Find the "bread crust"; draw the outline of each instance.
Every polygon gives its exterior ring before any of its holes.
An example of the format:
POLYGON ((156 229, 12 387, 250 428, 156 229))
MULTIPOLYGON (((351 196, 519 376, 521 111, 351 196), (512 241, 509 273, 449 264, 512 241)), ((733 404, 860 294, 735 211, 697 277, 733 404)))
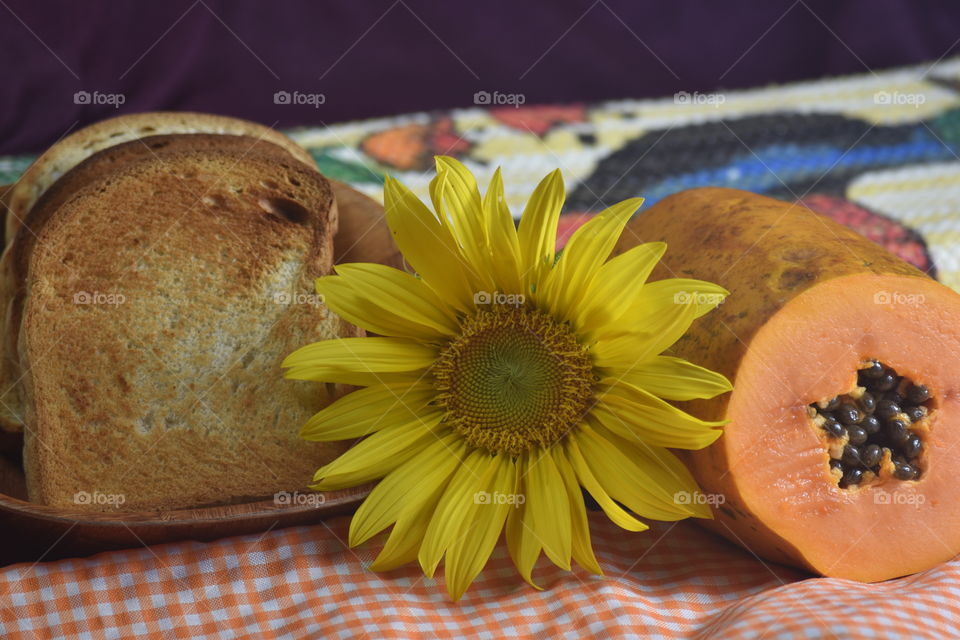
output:
POLYGON ((405 269, 405 263, 385 219, 383 207, 373 199, 342 182, 330 179, 340 214, 337 235, 335 239, 335 259, 337 264, 356 262, 369 262, 387 265, 399 269, 405 269))
POLYGON ((15 184, 10 194, 9 209, 6 215, 5 234, 7 244, 11 241, 32 207, 49 187, 76 165, 97 152, 127 142, 153 135, 203 133, 247 136, 273 143, 283 148, 295 158, 311 167, 316 165, 307 151, 282 133, 258 123, 226 116, 193 112, 172 112, 156 111, 123 115, 97 122, 65 137, 53 145, 34 161, 15 184))

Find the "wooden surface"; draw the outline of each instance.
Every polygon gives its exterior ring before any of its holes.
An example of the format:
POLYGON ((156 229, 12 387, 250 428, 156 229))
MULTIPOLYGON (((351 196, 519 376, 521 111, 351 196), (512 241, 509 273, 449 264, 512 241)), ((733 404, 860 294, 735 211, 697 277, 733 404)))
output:
POLYGON ((61 509, 27 502, 22 470, 4 456, 0 464, 0 565, 87 555, 103 551, 185 540, 211 540, 221 537, 254 533, 290 526, 317 523, 322 517, 351 512, 369 490, 369 486, 322 494, 323 504, 277 505, 272 496, 255 502, 159 512, 140 512, 94 513, 61 509))

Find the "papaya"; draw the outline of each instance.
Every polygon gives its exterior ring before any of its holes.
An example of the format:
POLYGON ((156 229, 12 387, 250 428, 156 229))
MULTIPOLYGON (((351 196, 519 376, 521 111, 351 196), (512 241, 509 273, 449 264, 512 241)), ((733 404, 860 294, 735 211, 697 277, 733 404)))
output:
POLYGON ((665 198, 631 221, 614 251, 619 254, 640 242, 664 241, 668 250, 650 280, 677 277, 714 282, 730 292, 714 311, 696 320, 688 333, 671 347, 673 354, 725 374, 733 383, 733 391, 712 399, 677 402, 681 407, 704 419, 728 421, 722 437, 704 450, 677 452, 694 475, 715 517, 704 525, 760 557, 832 577, 874 582, 919 572, 952 558, 960 549, 960 366, 960 295, 855 232, 801 206, 734 189, 700 187, 665 198))

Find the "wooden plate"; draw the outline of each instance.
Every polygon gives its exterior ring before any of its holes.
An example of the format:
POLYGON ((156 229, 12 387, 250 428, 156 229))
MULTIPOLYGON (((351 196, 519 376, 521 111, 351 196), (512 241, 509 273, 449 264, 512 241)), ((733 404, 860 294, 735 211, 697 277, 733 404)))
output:
POLYGON ((250 502, 169 511, 98 513, 49 507, 26 501, 23 473, 14 460, 4 457, 0 461, 0 532, 0 565, 87 555, 103 551, 144 546, 184 540, 207 541, 222 537, 261 532, 284 527, 316 523, 323 517, 351 512, 369 491, 369 486, 320 494, 304 492, 299 495, 322 496, 322 500, 310 500, 303 504, 278 505, 272 497, 250 502))
MULTIPOLYGON (((310 500, 305 504, 277 504, 272 496, 246 502, 168 511, 99 513, 50 507, 26 501, 25 483, 21 464, 22 436, 0 432, 0 565, 88 555, 103 551, 144 546, 184 540, 208 541, 221 537, 262 532, 277 528, 315 523, 324 517, 351 512, 370 490, 370 486, 324 493, 322 502, 310 500)), ((340 228, 335 240, 337 262, 377 262, 402 268, 402 259, 383 220, 383 209, 379 204, 342 183, 332 181, 338 204, 340 228)), ((301 495, 320 495, 304 491, 301 495)), ((0 187, 1 195, 7 187, 0 187)))

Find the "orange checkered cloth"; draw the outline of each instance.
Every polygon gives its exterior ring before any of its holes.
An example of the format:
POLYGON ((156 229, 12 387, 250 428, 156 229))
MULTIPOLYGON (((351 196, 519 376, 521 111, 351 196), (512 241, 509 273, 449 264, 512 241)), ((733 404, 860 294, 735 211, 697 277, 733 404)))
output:
POLYGON ((598 512, 590 514, 595 550, 607 576, 565 572, 542 560, 534 573, 544 590, 536 591, 517 578, 502 541, 485 570, 458 603, 449 602, 440 577, 426 580, 414 565, 382 575, 367 570, 383 540, 375 540, 351 551, 345 546, 349 518, 339 517, 319 525, 224 539, 210 543, 185 542, 48 563, 14 565, 0 571, 0 635, 4 638, 216 638, 488 638, 833 638, 960 638, 960 558, 919 575, 872 585, 810 576, 799 571, 767 563, 688 522, 654 523, 649 531, 633 535, 619 529, 598 512))

